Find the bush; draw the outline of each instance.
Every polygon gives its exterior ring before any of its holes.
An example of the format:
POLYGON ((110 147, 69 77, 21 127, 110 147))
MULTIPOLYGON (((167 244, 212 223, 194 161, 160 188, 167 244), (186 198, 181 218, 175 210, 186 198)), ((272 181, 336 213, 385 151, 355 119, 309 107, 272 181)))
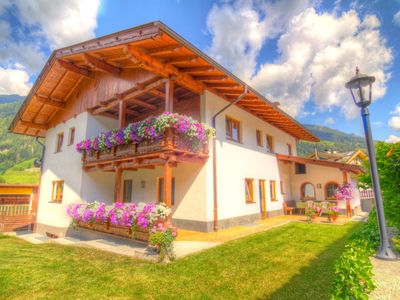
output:
POLYGON ((332 299, 368 299, 368 295, 375 287, 372 277, 372 265, 369 258, 375 251, 376 247, 379 245, 380 239, 377 221, 376 211, 374 209, 370 214, 368 219, 362 230, 352 236, 343 253, 335 265, 335 271, 336 277, 334 281, 334 288, 332 294, 332 299))
POLYGON ((173 249, 173 243, 177 235, 177 231, 175 227, 173 227, 169 224, 165 224, 159 223, 153 229, 150 235, 149 240, 149 244, 156 247, 159 254, 160 261, 164 261, 168 256, 168 259, 173 260, 175 259, 175 255, 173 249))

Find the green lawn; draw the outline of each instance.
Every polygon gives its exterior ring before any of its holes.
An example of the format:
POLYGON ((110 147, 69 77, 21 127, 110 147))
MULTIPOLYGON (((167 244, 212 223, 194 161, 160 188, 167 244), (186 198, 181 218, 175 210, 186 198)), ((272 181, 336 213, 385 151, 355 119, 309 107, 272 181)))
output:
POLYGON ((351 233, 361 228, 361 223, 349 223, 343 226, 291 223, 275 229, 226 243, 218 247, 176 261, 170 264, 157 264, 151 263, 90 249, 52 244, 33 245, 18 239, 0 235, 0 299, 33 299, 37 298, 60 299, 125 299, 129 298, 162 299, 295 299, 328 299, 334 274, 334 263, 343 250, 345 242, 351 233))

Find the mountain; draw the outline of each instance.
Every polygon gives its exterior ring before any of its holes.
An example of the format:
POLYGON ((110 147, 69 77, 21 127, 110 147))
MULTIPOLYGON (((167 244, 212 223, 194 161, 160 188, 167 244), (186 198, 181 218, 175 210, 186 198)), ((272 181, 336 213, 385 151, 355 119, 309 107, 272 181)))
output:
POLYGON ((8 132, 8 128, 11 122, 25 98, 17 95, 0 95, 0 177, 0 181, 7 182, 7 178, 2 175, 7 170, 15 165, 31 159, 40 158, 42 149, 33 137, 14 134, 8 132))
POLYGON ((306 156, 311 152, 315 151, 315 147, 319 151, 332 150, 330 151, 344 152, 359 149, 365 151, 366 147, 365 142, 363 137, 352 134, 345 133, 328 127, 316 125, 303 125, 315 135, 320 138, 321 142, 317 143, 312 142, 300 141, 297 148, 298 154, 300 156, 306 156))

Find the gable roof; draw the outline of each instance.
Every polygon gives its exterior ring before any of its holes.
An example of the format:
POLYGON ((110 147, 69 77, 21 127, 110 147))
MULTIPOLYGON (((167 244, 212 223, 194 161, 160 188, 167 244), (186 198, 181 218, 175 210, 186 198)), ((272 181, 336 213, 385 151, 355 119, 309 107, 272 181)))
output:
POLYGON ((335 162, 344 163, 350 163, 357 157, 358 157, 362 160, 364 160, 368 158, 366 154, 363 151, 359 150, 355 150, 346 152, 339 153, 318 151, 310 153, 307 157, 308 158, 312 159, 327 160, 335 162))
MULTIPOLYGON (((118 75, 123 69, 139 67, 165 78, 172 78, 181 86, 195 93, 200 94, 208 90, 228 101, 232 101, 244 92, 246 84, 215 61, 180 36, 161 22, 153 22, 56 50, 52 53, 9 128, 11 132, 44 137, 50 121, 59 111, 65 108, 73 93, 84 80, 90 80, 94 72, 102 71, 118 75)), ((299 139, 317 142, 318 138, 294 119, 251 87, 248 86, 248 94, 236 105, 282 130, 299 139)))

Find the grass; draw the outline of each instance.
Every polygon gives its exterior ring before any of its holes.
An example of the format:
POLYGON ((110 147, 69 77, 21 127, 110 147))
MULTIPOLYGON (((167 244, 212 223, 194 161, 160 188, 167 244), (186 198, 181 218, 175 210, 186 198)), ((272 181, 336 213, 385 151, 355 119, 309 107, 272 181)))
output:
POLYGON ((0 181, 10 184, 35 184, 39 182, 40 171, 39 168, 34 168, 33 161, 34 163, 34 159, 30 159, 15 165, 4 172, 0 177, 0 181))
POLYGON ((156 264, 91 249, 53 244, 33 245, 13 237, 0 236, 0 294, 2 299, 35 299, 39 298, 56 299, 126 299, 130 298, 161 299, 287 299, 328 299, 334 275, 334 263, 343 251, 345 242, 352 233, 360 229, 363 224, 351 222, 343 226, 291 223, 278 228, 229 242, 204 252, 181 259, 169 264, 156 264))

